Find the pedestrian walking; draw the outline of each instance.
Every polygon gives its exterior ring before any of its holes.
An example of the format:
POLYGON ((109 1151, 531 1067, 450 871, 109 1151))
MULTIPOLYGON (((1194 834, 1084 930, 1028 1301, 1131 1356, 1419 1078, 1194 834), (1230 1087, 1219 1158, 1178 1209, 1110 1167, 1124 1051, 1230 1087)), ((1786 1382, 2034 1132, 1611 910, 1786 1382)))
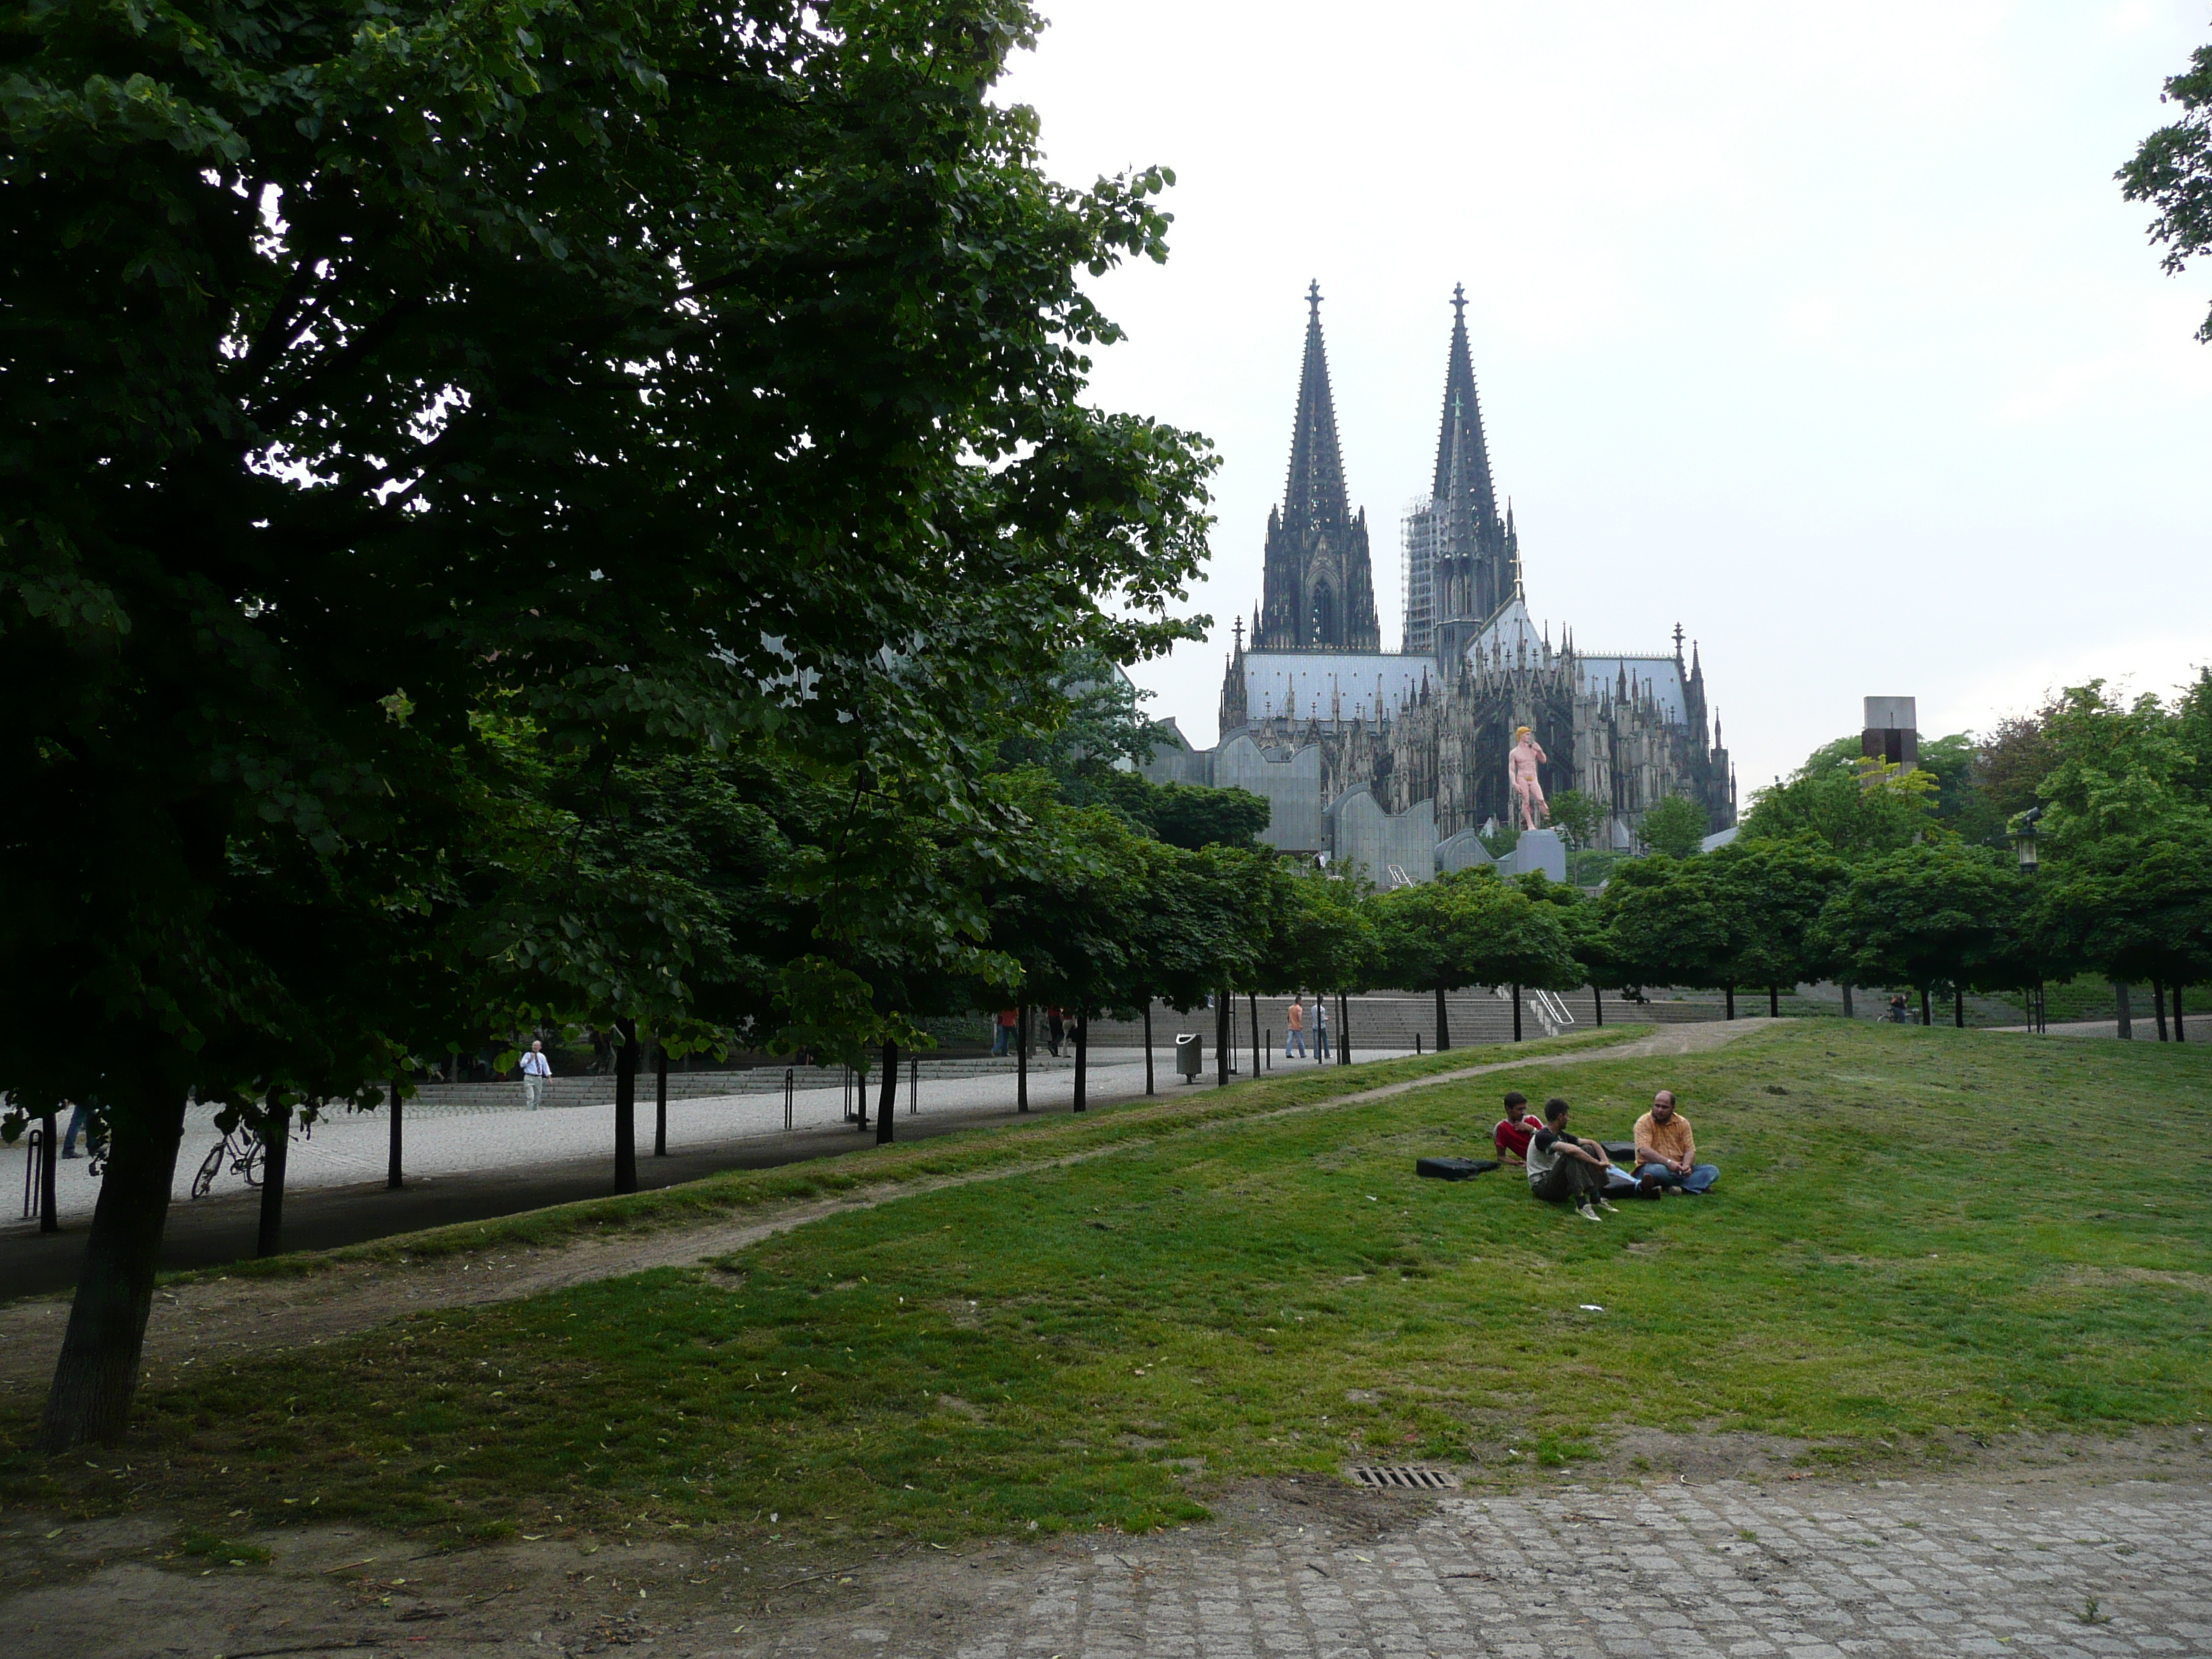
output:
POLYGON ((533 1111, 538 1109, 542 1103, 546 1081, 551 1074, 549 1061, 539 1040, 534 1038, 520 1061, 526 1109, 533 1111))
POLYGON ((1294 994, 1285 1012, 1286 1029, 1285 1058, 1305 1057, 1304 1029, 1304 1013, 1299 995, 1294 994))
POLYGON ((1050 1006, 1047 1010, 1048 1048, 1053 1057, 1059 1057, 1065 1034, 1065 1022, 1063 1010, 1057 1006, 1050 1006))
POLYGON ((991 1053, 994 1057, 1004 1057, 1011 1053, 1018 1017, 1017 1010, 1010 1007, 999 1012, 995 1017, 995 1032, 991 1053))
POLYGON ((1316 1058, 1319 1060, 1325 1060, 1330 1058, 1328 1000, 1325 994, 1317 994, 1315 1001, 1315 1024, 1316 1058))
POLYGON ((81 1133, 87 1133, 87 1152, 92 1152, 85 1109, 82 1105, 71 1103, 71 1113, 64 1138, 59 1155, 64 1158, 74 1159, 80 1156, 75 1146, 81 1133))

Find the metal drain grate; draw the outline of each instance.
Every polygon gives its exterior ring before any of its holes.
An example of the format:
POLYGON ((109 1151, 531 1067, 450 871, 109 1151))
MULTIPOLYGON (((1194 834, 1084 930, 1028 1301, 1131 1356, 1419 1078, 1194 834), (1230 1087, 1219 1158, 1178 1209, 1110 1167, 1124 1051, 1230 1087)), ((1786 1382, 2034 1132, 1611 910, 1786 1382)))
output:
POLYGON ((1366 1486, 1431 1490, 1456 1489, 1462 1485, 1458 1477, 1443 1470, 1417 1466, 1384 1465, 1355 1467, 1352 1472, 1358 1483, 1366 1486))

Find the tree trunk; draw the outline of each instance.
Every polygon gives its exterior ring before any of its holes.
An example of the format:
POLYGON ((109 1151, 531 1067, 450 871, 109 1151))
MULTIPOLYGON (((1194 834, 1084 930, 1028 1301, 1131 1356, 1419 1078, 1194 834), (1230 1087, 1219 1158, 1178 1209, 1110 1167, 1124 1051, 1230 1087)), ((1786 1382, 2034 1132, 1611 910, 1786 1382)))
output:
POLYGON ((1929 987, 1923 983, 1919 988, 1919 992, 1922 1018, 1921 1023, 1924 1028, 1933 1025, 1930 1010, 1930 994, 1929 987))
POLYGON ((1027 1065, 1030 1038, 1030 1006, 1024 1002, 1019 1010, 1017 1043, 1018 1076, 1018 1113, 1027 1114, 1030 1110, 1027 1065))
POLYGON ((1087 1109, 1087 1008, 1079 1003, 1075 1012, 1073 1038, 1075 1066, 1072 1110, 1080 1114, 1087 1109))
POLYGON ((1778 1019, 1779 1016, 1778 1001, 1778 988, 1771 986, 1769 994, 1770 1007, 1770 1018, 1778 1019))
POLYGON ((2125 982, 2114 981, 2112 986, 2115 994, 2117 1037, 2122 1040, 2132 1040, 2132 1029, 2130 990, 2130 986, 2125 982))
POLYGON ((264 1146, 263 1172, 256 1253, 258 1257, 270 1257, 281 1253, 281 1229, 291 1119, 291 1107, 282 1103, 279 1091, 272 1090, 263 1115, 260 1133, 264 1146))
POLYGON ((876 1131, 877 1145, 891 1144, 895 1137, 895 1110, 898 1065, 898 1052, 896 1043, 887 1041, 882 1045, 881 1054, 884 1073, 878 1104, 876 1131))
POLYGON ((1217 1086, 1226 1086, 1230 1077, 1231 1048, 1233 1039, 1230 1001, 1231 994, 1225 987, 1216 994, 1217 1086))
POLYGON ((2156 1022, 2157 1041, 2163 1042, 2169 1041, 2166 1020, 2165 992, 2163 981, 2154 978, 2151 982, 2156 1022))
POLYGON ((1254 1061, 1254 1077, 1255 1080, 1261 1076, 1263 1066, 1262 1039, 1257 1008, 1256 992, 1248 993, 1254 1061))
MULTIPOLYGON (((1338 998, 1339 1012, 1337 1042, 1340 1065, 1351 1065, 1348 1013, 1348 995, 1340 992, 1338 998)), ((1257 1066, 1255 1062, 1255 1076, 1257 1072, 1257 1066)))
POLYGON ((396 1073, 390 1082, 390 1117, 388 1131, 387 1190, 400 1190, 403 1187, 402 1079, 396 1073))
POLYGON ((1155 1093, 1152 1018, 1150 997, 1147 994, 1144 1002, 1143 1022, 1146 1077, 1145 1092, 1149 1097, 1155 1093))
POLYGON ((1522 1040, 1522 1024, 1521 988, 1517 983, 1511 986, 1513 1041, 1517 1043, 1522 1040))
POLYGON ((1735 989, 1733 986, 1724 987, 1724 1018, 1731 1022, 1736 1018, 1735 989))
POLYGON ((1595 1027, 1601 1029, 1603 1025, 1601 989, 1593 981, 1591 987, 1593 996, 1595 1019, 1595 1027))
MULTIPOLYGON (((38 1173, 40 1224, 40 1233, 58 1232, 58 1134, 62 1125, 57 1114, 43 1115, 38 1173)), ((88 1157, 92 1151, 88 1133, 86 1150, 88 1157)))
POLYGON ((1436 1052, 1443 1052, 1450 1048, 1449 1033, 1445 989, 1439 988, 1435 991, 1437 1023, 1436 1052))
POLYGON ((1847 982, 1843 982, 1839 986, 1842 1000, 1843 1017, 1848 1019, 1855 1018, 1852 992, 1852 987, 1847 982))
POLYGON ((616 1056, 615 1167, 615 1189, 617 1194, 634 1193, 638 1188, 635 1127, 635 1085, 638 1066, 637 1042, 635 1021, 625 1018, 615 1022, 621 1045, 616 1056))
POLYGON ((1962 987, 1954 985, 1954 1028, 1964 1030, 1965 1026, 1964 995, 1962 987))
POLYGON ((147 1110, 117 1109, 111 1119, 106 1166, 70 1314, 48 1397, 40 1437, 43 1450, 57 1453, 86 1443, 116 1443, 124 1438, 140 1371, 139 1364, 185 1115, 182 1098, 147 1110))
POLYGON ((2174 1039, 2177 1042, 2185 1042, 2183 1005, 2183 986, 2176 982, 2172 992, 2174 1039))

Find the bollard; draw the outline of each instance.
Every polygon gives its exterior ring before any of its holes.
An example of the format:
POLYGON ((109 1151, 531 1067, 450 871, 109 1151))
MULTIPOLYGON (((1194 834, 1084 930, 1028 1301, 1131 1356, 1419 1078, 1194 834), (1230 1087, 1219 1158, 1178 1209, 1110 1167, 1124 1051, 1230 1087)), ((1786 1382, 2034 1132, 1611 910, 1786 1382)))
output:
POLYGON ((26 1221, 42 1212, 44 1160, 42 1152, 50 1135, 48 1130, 54 1119, 49 1116, 34 1121, 24 1139, 27 1154, 21 1218, 26 1221))
POLYGON ((784 1078, 785 1112, 785 1127, 787 1132, 793 1128, 794 1111, 795 1068, 787 1067, 784 1078))
POLYGON ((1422 1034, 1417 1030, 1415 1033, 1416 1042, 1416 1054, 1418 1058, 1423 1053, 1422 1043, 1422 1034))
POLYGON ((909 1115, 918 1115, 919 1104, 918 1085, 919 1082, 918 1059, 911 1059, 909 1062, 909 1115))

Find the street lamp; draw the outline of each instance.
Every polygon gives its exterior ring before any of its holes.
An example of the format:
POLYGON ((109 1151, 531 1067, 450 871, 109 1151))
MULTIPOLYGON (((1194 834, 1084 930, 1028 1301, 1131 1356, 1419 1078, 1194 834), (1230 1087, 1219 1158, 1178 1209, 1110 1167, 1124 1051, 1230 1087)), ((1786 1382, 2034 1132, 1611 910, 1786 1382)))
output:
MULTIPOLYGON (((2032 878, 2039 872, 2039 854, 2037 827, 2044 811, 2039 805, 2019 814, 2012 830, 2020 872, 2032 878)), ((2047 1033, 2045 988, 2039 978, 2032 990, 2028 1012, 2030 1029, 2039 1033, 2047 1033)))

